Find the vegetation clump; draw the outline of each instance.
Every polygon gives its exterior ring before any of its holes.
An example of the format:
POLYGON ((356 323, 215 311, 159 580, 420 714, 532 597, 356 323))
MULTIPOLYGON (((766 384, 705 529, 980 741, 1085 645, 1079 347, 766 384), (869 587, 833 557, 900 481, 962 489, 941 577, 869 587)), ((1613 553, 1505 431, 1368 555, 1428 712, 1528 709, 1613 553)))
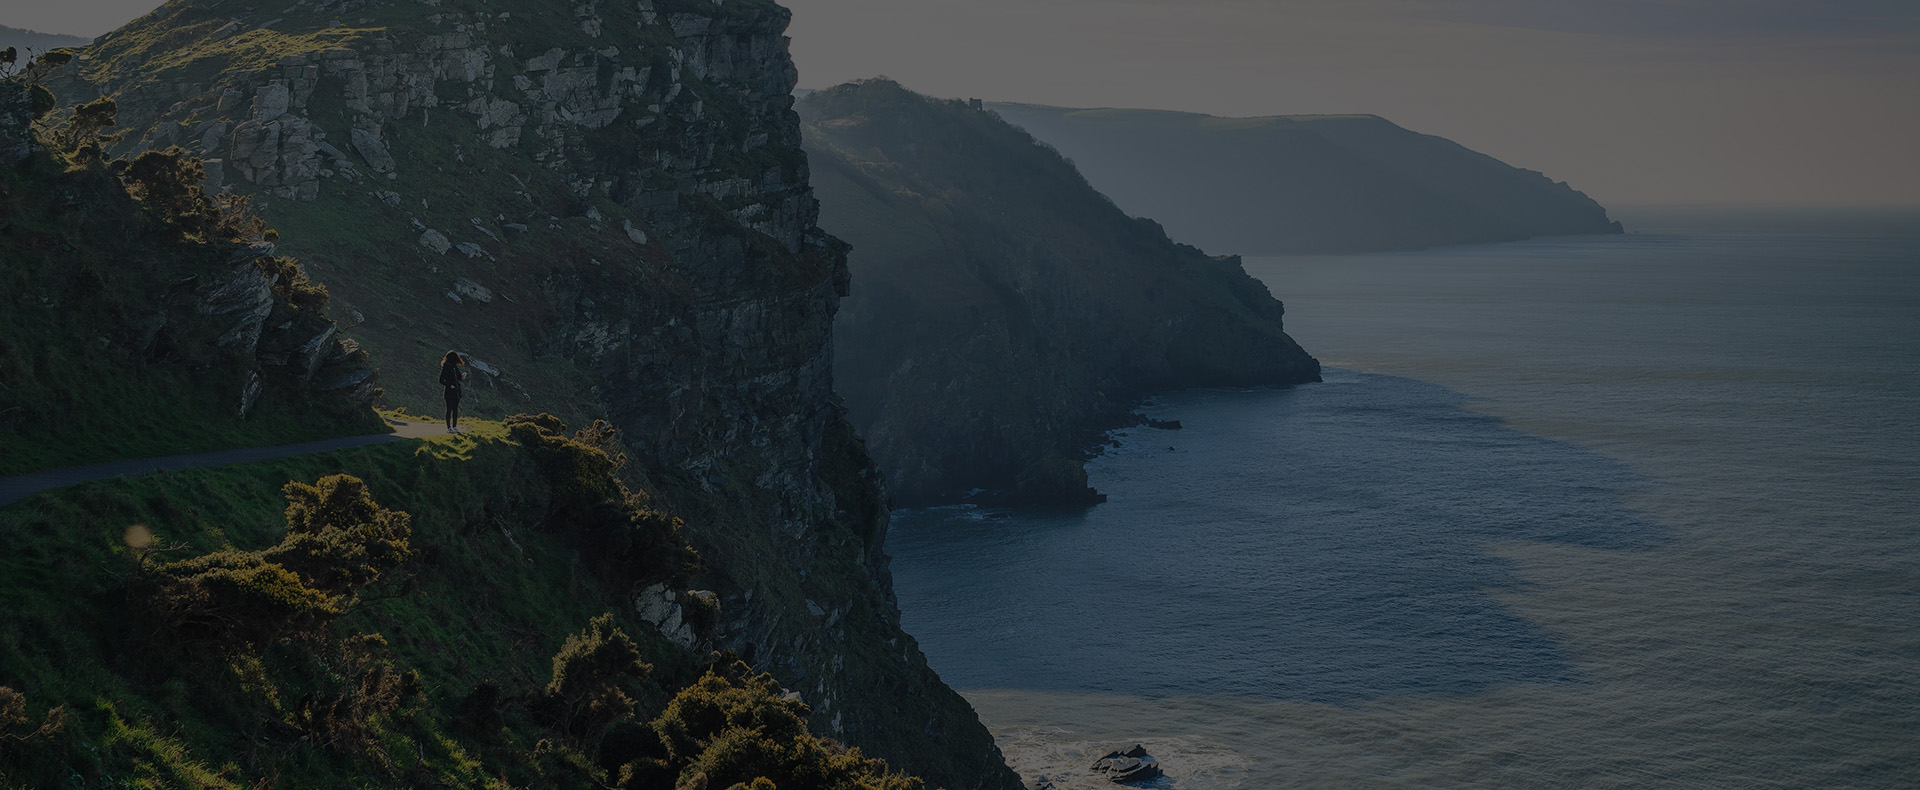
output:
POLYGON ((594 618, 584 630, 568 637, 553 659, 553 677, 543 692, 559 726, 577 737, 589 737, 616 720, 632 716, 635 708, 631 685, 651 673, 652 666, 640 660, 640 652, 633 640, 615 625, 609 613, 594 618))
POLYGON ((633 752, 615 775, 621 788, 696 787, 754 790, 769 787, 785 790, 923 790, 922 780, 891 772, 884 761, 865 757, 858 748, 850 749, 808 733, 805 722, 811 710, 794 696, 785 694, 770 675, 756 673, 744 663, 735 662, 714 668, 678 694, 649 726, 651 738, 637 737, 622 745, 633 752))
POLYGON ((520 415, 505 420, 509 436, 528 450, 552 492, 547 519, 549 526, 570 536, 580 544, 583 557, 611 578, 628 582, 666 580, 680 583, 699 569, 699 555, 683 538, 684 521, 652 506, 648 494, 630 489, 617 473, 629 460, 621 450, 618 431, 600 420, 569 436, 566 425, 552 414, 520 415))
POLYGON ((384 508, 373 501, 362 480, 346 475, 331 475, 312 485, 290 481, 283 490, 289 503, 285 513, 287 534, 279 544, 260 551, 225 550, 160 566, 150 605, 156 623, 176 640, 193 644, 206 644, 231 653, 257 649, 292 636, 315 636, 352 606, 360 592, 411 557, 409 514, 384 508))

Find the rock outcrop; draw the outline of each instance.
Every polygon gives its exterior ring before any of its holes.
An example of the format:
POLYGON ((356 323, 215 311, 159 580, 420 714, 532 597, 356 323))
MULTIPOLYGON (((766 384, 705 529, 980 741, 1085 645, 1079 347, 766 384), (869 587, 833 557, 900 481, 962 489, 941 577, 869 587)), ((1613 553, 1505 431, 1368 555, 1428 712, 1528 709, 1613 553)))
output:
POLYGON ((1152 221, 1128 217, 1092 188, 1063 157, 997 117, 959 102, 930 100, 882 79, 815 92, 801 103, 825 227, 853 243, 854 288, 837 325, 836 377, 851 414, 902 503, 953 501, 976 489, 989 489, 1001 500, 1088 503, 1099 496, 1088 488, 1081 461, 1100 430, 1129 422, 1136 400, 1154 391, 1192 386, 1283 385, 1318 380, 1319 364, 1282 331, 1283 307, 1232 258, 1215 258, 1174 242, 1152 221))
POLYGON ((882 554, 887 499, 832 395, 832 320, 848 281, 843 245, 820 230, 791 96, 796 76, 783 35, 790 14, 768 0, 553 0, 498 7, 419 0, 326 0, 267 10, 232 2, 172 2, 90 46, 65 77, 70 101, 106 94, 121 103, 121 154, 177 144, 219 161, 226 187, 261 197, 288 250, 332 289, 339 314, 357 316, 349 332, 380 360, 390 401, 437 411, 436 357, 453 348, 486 359, 499 374, 477 377, 464 408, 480 416, 549 410, 576 424, 604 416, 620 428, 654 497, 683 515, 709 569, 697 583, 724 601, 712 645, 740 652, 807 698, 815 730, 950 788, 1016 786, 973 711, 934 675, 899 626, 882 554), (845 615, 829 622, 808 612, 807 599, 845 615))
POLYGON ((385 430, 369 408, 379 384, 365 354, 343 341, 319 307, 326 297, 304 282, 298 262, 276 255, 274 244, 185 235, 159 212, 137 200, 119 178, 98 163, 75 167, 54 157, 32 129, 28 84, 0 80, 0 196, 6 206, 0 213, 0 369, 0 473, 87 462, 385 430), (147 426, 141 435, 122 436, 127 425, 147 426))
POLYGON ((1098 759, 1091 765, 1091 770, 1104 776, 1108 781, 1121 784, 1128 784, 1153 780, 1163 775, 1157 761, 1139 744, 1128 749, 1112 751, 1098 759))
POLYGON ((1151 110, 1077 109, 991 102, 985 106, 1059 150, 1077 164, 1090 182, 1126 210, 1161 220, 1174 236, 1213 250, 1244 254, 1327 253, 1423 248, 1437 245, 1507 241, 1545 235, 1620 233, 1604 207, 1564 183, 1512 166, 1439 137, 1416 133, 1372 115, 1233 118, 1151 110))

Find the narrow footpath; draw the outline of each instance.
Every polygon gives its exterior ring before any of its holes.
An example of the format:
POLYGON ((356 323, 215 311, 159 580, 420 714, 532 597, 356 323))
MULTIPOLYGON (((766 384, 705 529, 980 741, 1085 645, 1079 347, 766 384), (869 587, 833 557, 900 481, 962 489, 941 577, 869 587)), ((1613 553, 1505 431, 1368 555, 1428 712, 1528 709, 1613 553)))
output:
POLYGON ((346 437, 298 444, 240 449, 146 459, 126 460, 52 470, 17 476, 0 478, 0 508, 40 492, 108 478, 142 476, 162 469, 175 470, 220 466, 347 449, 391 442, 426 438, 446 434, 445 424, 438 422, 410 422, 388 419, 393 433, 346 437))

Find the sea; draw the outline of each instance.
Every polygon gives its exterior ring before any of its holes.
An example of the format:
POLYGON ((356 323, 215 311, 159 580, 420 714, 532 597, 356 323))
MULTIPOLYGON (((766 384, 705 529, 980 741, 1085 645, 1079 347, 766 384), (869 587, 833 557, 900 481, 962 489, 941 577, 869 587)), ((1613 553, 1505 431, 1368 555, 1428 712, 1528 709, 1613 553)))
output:
POLYGON ((1289 388, 1188 390, 1156 396, 1143 411, 1181 429, 1125 428, 1088 467, 1107 503, 1081 510, 938 508, 899 512, 888 542, 905 626, 946 681, 971 701, 1016 771, 1064 789, 1111 787, 1088 767, 1104 751, 1143 744, 1167 774, 1150 787, 1920 788, 1920 210, 1648 208, 1615 211, 1630 233, 1369 255, 1246 258, 1245 267, 1286 303, 1288 332, 1325 363, 1325 382, 1289 388))

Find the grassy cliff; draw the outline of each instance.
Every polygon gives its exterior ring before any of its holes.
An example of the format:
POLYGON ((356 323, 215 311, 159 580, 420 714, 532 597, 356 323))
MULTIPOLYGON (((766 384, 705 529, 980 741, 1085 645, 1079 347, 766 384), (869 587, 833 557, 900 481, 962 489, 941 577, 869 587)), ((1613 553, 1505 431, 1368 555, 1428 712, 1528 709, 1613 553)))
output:
POLYGON ((1099 430, 1125 422, 1134 403, 1149 392, 1179 387, 1295 383, 1318 380, 1318 363, 1283 332, 1281 304, 1233 258, 1216 258, 1174 242, 1152 221, 1130 218, 1090 186, 1068 161, 993 114, 923 97, 887 80, 870 80, 812 94, 800 104, 825 227, 853 244, 854 286, 836 325, 835 371, 839 393, 903 502, 952 501, 971 489, 997 489, 1003 498, 1083 502, 1092 497, 1080 461, 1099 430))
POLYGON ((1230 118, 1154 110, 1086 109, 995 103, 990 108, 1074 160, 1091 183, 1129 212, 1156 218, 1175 236, 1212 249, 1247 254, 1347 252, 1423 248, 1438 245, 1516 240, 1539 235, 1619 233, 1603 207, 1566 184, 1504 163, 1440 137, 1416 133, 1372 115, 1230 118))
POLYGON ((705 650, 720 615, 696 597, 685 598, 691 641, 675 642, 630 605, 633 589, 658 583, 682 588, 704 563, 679 541, 679 522, 619 479, 601 429, 573 435, 546 419, 477 424, 464 435, 248 465, 90 484, 42 495, 0 510, 0 538, 12 547, 0 563, 0 785, 34 787, 654 787, 913 788, 921 784, 805 731, 810 710, 770 679, 705 650))
MULTIPOLYGON (((205 159, 207 188, 246 196, 283 235, 279 245, 330 291, 329 313, 376 361, 391 405, 438 413, 437 358, 451 347, 474 361, 468 413, 485 417, 548 411, 577 426, 602 418, 619 428, 636 485, 689 521, 687 536, 708 561, 697 583, 721 603, 714 641, 805 697, 810 730, 885 757, 897 768, 951 787, 1013 788, 1018 782, 965 702, 939 681, 900 626, 884 561, 885 493, 832 395, 831 323, 847 281, 843 245, 820 230, 790 93, 796 76, 783 36, 789 13, 766 1, 650 0, 622 4, 469 0, 391 0, 267 7, 235 0, 175 0, 95 42, 49 80, 66 102, 53 119, 75 118, 95 95, 117 102, 121 138, 105 146, 107 155, 131 158, 176 146, 205 159)), ((631 613, 661 610, 663 592, 642 586, 624 604, 631 613)))
POLYGON ((324 312, 327 293, 307 279, 296 261, 276 255, 242 205, 218 205, 200 194, 190 163, 160 156, 112 165, 69 125, 34 133, 31 92, 25 81, 0 81, 0 146, 18 157, 0 156, 0 378, 0 475, 127 457, 151 457, 385 431, 368 404, 375 384, 364 354, 339 340, 324 312))

